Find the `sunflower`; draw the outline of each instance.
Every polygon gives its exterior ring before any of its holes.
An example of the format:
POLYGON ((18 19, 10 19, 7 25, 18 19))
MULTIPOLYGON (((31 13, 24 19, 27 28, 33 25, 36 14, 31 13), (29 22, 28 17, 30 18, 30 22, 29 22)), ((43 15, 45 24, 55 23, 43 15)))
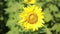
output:
POLYGON ((25 7, 23 12, 19 14, 21 15, 18 16, 22 19, 19 21, 20 26, 21 24, 22 26, 25 30, 34 30, 32 31, 38 30, 38 28, 42 27, 44 23, 43 18, 44 20, 44 13, 42 12, 42 8, 40 6, 40 8, 34 5, 32 6, 25 7))
POLYGON ((24 2, 29 4, 33 4, 37 1, 35 0, 24 0, 24 2))

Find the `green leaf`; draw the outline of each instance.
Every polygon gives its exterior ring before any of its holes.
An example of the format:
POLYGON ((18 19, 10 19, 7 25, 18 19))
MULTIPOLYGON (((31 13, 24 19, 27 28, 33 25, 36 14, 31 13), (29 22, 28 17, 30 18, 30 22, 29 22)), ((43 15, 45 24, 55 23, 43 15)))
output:
POLYGON ((19 10, 23 8, 23 4, 21 4, 17 2, 8 2, 7 6, 8 4, 8 8, 5 9, 6 13, 10 13, 19 12, 21 11, 19 10))
POLYGON ((50 2, 54 0, 45 0, 46 2, 50 2))
POLYGON ((15 20, 9 19, 7 22, 6 26, 8 26, 11 30, 16 24, 15 20))
POLYGON ((52 28, 52 30, 56 30, 58 33, 60 30, 60 24, 58 24, 56 23, 52 28))
POLYGON ((54 12, 58 11, 58 9, 56 5, 50 4, 49 7, 51 11, 56 11, 54 12))
POLYGON ((0 2, 0 6, 3 5, 3 2, 0 2))
POLYGON ((60 2, 58 2, 58 6, 60 7, 60 2))
POLYGON ((14 27, 10 30, 10 31, 5 34, 19 34, 18 28, 14 27))
POLYGON ((35 4, 39 5, 38 6, 42 7, 46 2, 40 2, 35 4))
POLYGON ((43 31, 47 33, 45 34, 52 34, 51 30, 48 28, 47 27, 45 24, 44 28, 46 28, 42 30, 45 30, 43 31))
POLYGON ((45 16, 45 21, 48 22, 51 20, 53 20, 53 18, 51 14, 50 13, 49 8, 45 8, 44 10, 45 16))
POLYGON ((4 19, 3 16, 0 16, 0 20, 3 20, 4 19))
POLYGON ((55 17, 60 18, 60 13, 59 11, 56 15, 54 12, 55 17))

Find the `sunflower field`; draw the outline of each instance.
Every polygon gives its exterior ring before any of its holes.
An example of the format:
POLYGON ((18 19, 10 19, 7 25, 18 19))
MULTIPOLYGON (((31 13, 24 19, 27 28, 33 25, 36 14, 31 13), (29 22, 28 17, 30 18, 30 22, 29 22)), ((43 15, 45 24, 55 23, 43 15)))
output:
POLYGON ((0 34, 60 34, 60 0, 0 0, 0 34))

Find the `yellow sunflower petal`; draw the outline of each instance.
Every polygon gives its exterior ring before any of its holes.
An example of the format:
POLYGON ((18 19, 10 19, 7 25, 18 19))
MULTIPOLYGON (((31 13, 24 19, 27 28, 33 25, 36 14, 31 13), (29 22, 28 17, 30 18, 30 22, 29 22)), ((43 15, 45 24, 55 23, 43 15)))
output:
POLYGON ((21 13, 20 14, 19 18, 20 16, 22 19, 21 23, 19 20, 20 26, 21 24, 23 28, 24 26, 24 29, 29 30, 33 29, 32 30, 34 31, 39 29, 38 28, 42 27, 44 23, 44 19, 43 21, 44 17, 44 12, 42 12, 42 8, 40 6, 40 8, 34 5, 33 6, 29 6, 23 9, 25 10, 21 13))
POLYGON ((35 0, 25 0, 23 1, 29 4, 33 4, 37 1, 35 0))

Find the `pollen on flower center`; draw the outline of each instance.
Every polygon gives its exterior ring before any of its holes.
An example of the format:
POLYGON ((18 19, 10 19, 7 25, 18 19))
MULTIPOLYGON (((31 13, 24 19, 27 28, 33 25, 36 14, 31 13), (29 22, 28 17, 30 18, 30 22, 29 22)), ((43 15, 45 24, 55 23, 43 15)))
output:
POLYGON ((33 24, 37 22, 38 20, 38 16, 36 14, 32 13, 27 17, 27 22, 31 24, 33 24))

